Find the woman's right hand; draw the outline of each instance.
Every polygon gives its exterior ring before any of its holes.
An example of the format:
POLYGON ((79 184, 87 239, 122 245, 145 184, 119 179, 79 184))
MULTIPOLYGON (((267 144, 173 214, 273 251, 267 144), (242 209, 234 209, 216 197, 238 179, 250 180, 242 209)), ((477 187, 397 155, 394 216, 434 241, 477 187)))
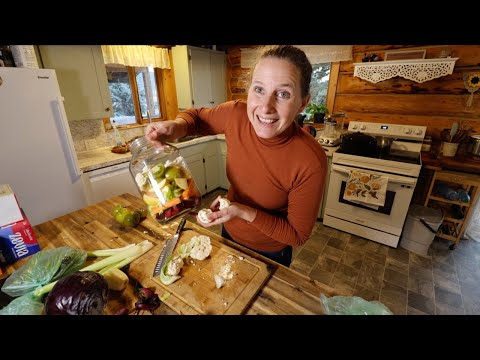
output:
POLYGON ((157 122, 148 124, 145 131, 145 136, 149 142, 153 144, 156 148, 163 148, 167 141, 172 141, 176 139, 172 137, 176 123, 173 121, 163 121, 161 122, 157 122))
POLYGON ((166 142, 170 142, 174 141, 179 138, 186 135, 186 124, 185 120, 181 119, 177 119, 172 121, 171 120, 152 123, 148 124, 145 131, 145 136, 149 142, 153 144, 156 148, 163 148, 166 144, 166 142))

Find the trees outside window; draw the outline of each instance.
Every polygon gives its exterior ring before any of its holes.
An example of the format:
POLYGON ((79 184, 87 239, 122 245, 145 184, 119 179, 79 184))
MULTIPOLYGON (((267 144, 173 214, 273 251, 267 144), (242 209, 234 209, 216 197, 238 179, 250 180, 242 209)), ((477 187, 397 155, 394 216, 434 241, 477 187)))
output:
POLYGON ((148 110, 153 121, 163 120, 162 102, 161 99, 162 94, 158 80, 161 75, 161 70, 150 67, 134 67, 112 64, 107 64, 106 67, 110 93, 112 99, 113 109, 113 116, 109 119, 109 123, 113 121, 118 125, 136 125, 148 122, 148 110))
POLYGON ((320 64, 312 64, 313 69, 311 82, 310 87, 310 92, 311 96, 310 103, 321 104, 326 104, 326 100, 330 75, 331 63, 322 63, 320 64))

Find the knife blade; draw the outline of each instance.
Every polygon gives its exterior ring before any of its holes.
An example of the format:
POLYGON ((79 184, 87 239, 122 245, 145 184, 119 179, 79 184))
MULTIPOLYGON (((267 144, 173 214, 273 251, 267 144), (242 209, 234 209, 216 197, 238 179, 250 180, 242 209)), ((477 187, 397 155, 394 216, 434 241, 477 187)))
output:
POLYGON ((175 235, 171 238, 167 240, 165 245, 160 254, 156 264, 154 268, 153 277, 158 276, 168 257, 173 251, 178 241, 181 232, 186 222, 186 216, 180 222, 177 228, 175 235))

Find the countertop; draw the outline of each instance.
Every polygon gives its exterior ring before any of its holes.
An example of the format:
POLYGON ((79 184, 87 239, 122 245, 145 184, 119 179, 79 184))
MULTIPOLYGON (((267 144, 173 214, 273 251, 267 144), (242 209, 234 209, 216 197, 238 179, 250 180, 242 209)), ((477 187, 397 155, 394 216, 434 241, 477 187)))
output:
MULTIPOLYGON (((77 156, 79 163, 80 170, 83 172, 88 172, 97 169, 130 161, 132 155, 130 152, 123 154, 111 153, 111 147, 98 148, 100 149, 77 152, 77 156)), ((224 134, 218 134, 220 135, 202 136, 188 141, 172 143, 171 144, 178 148, 181 148, 197 144, 216 139, 224 140, 225 138, 224 134)))
POLYGON ((427 168, 436 170, 445 169, 455 170, 469 173, 473 173, 480 174, 480 160, 475 160, 469 157, 458 155, 454 157, 447 157, 441 156, 438 158, 433 157, 430 152, 422 152, 421 155, 422 165, 427 168))
MULTIPOLYGON (((149 216, 135 228, 122 228, 112 217, 111 210, 115 203, 125 206, 140 207, 144 206, 141 199, 130 194, 124 194, 103 201, 38 225, 32 228, 42 249, 47 249, 63 246, 68 246, 89 250, 105 248, 115 248, 134 243, 138 243, 146 239, 154 243, 154 248, 130 264, 128 273, 130 277, 132 286, 140 284, 145 287, 155 287, 157 293, 161 298, 166 291, 155 282, 151 280, 150 274, 145 274, 141 262, 155 249, 162 249, 167 238, 172 236, 176 229, 175 222, 161 226, 149 216)), ((187 226, 206 235, 214 237, 223 243, 268 264, 272 270, 271 275, 256 293, 243 314, 323 314, 319 299, 321 293, 328 296, 345 295, 296 271, 274 262, 239 245, 220 237, 209 230, 187 221, 187 226)), ((178 299, 173 293, 165 299, 156 314, 168 313, 187 314, 194 314, 186 300, 178 299)), ((111 314, 127 304, 130 308, 135 301, 131 287, 126 291, 122 292, 120 300, 108 304, 107 313, 111 314)), ((9 274, 22 266, 30 257, 18 261, 6 268, 9 274)))
MULTIPOLYGON (((114 165, 130 161, 131 157, 131 153, 121 154, 111 153, 111 146, 98 149, 78 152, 77 156, 79 163, 80 170, 83 172, 87 172, 108 166, 114 165)), ((217 139, 221 140, 225 140, 225 134, 219 134, 217 135, 203 136, 183 142, 170 143, 178 148, 190 146, 217 139)), ((340 147, 338 146, 332 147, 322 146, 326 153, 327 157, 331 157, 335 151, 340 147)))

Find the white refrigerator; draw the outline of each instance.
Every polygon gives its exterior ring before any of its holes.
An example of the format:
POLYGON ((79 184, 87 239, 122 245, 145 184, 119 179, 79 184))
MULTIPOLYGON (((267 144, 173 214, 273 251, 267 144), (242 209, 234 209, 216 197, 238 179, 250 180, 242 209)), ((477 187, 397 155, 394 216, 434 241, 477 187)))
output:
POLYGON ((87 203, 78 163, 55 71, 50 69, 40 69, 0 67, 0 184, 9 184, 17 197, 19 204, 33 226, 72 211, 85 207, 87 203))

